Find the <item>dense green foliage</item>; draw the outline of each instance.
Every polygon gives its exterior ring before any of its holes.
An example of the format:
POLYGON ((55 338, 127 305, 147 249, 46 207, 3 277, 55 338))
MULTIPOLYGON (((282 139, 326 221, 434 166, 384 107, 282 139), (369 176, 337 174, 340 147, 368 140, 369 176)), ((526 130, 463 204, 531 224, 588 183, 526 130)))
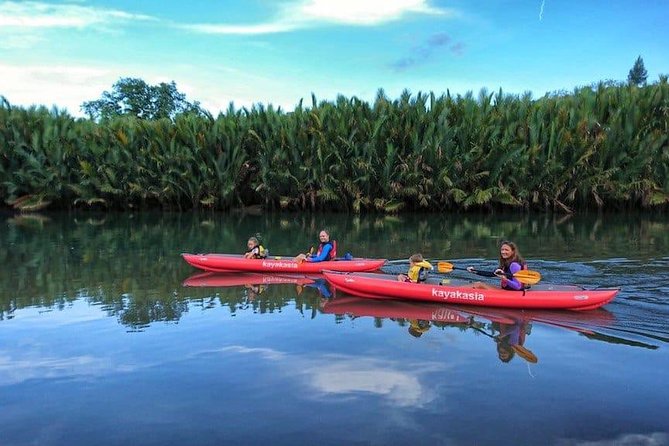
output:
POLYGON ((536 99, 486 91, 462 96, 405 93, 391 101, 380 91, 374 103, 339 96, 335 102, 319 102, 313 97, 311 108, 299 104, 292 113, 260 105, 249 109, 231 109, 217 117, 188 114, 156 120, 121 117, 105 121, 77 120, 57 110, 13 107, 5 101, 0 105, 0 199, 26 211, 46 206, 65 208, 75 207, 192 209, 197 208, 223 209, 259 205, 269 208, 398 211, 420 209, 429 210, 490 209, 501 207, 551 209, 566 211, 589 208, 665 208, 669 198, 669 85, 665 76, 656 83, 644 87, 603 84, 536 99))

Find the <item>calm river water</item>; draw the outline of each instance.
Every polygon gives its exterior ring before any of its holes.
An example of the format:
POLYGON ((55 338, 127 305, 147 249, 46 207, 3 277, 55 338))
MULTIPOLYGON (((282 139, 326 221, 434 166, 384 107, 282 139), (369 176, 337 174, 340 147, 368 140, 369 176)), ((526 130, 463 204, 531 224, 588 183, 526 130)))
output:
MULTIPOLYGON (((669 224, 666 217, 633 215, 555 217, 542 215, 414 215, 401 217, 286 214, 251 215, 233 214, 46 214, 42 216, 0 217, 0 257, 4 265, 0 280, 0 445, 234 445, 239 444, 402 445, 669 445, 669 224), (404 258, 415 252, 462 266, 493 267, 500 239, 516 240, 532 269, 542 272, 544 282, 623 288, 617 298, 603 309, 586 313, 491 311, 422 304, 374 302, 330 292, 320 281, 296 277, 203 276, 180 259, 180 252, 243 252, 246 238, 259 232, 273 255, 293 255, 315 243, 319 228, 330 227, 341 251, 369 257, 404 258)), ((469 280, 468 273, 454 271, 448 277, 469 280)))

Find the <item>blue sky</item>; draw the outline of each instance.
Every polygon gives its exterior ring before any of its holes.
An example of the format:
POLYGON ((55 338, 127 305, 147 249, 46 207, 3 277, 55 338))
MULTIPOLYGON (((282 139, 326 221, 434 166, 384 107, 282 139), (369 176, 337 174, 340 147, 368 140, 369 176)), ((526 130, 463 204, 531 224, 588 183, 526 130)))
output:
POLYGON ((175 80, 178 88, 213 112, 226 109, 231 100, 239 107, 261 102, 291 109, 302 97, 308 103, 312 92, 320 99, 333 99, 339 94, 373 100, 379 87, 391 97, 397 97, 402 90, 464 93, 485 88, 517 93, 532 91, 535 96, 607 79, 624 80, 637 55, 642 55, 651 81, 661 73, 669 73, 669 2, 665 0, 645 1, 587 1, 555 0, 521 1, 481 0, 219 0, 164 1, 144 0, 0 1, 0 91, 11 103, 56 105, 80 116, 80 103, 97 98, 120 77, 140 77, 151 83, 175 80))

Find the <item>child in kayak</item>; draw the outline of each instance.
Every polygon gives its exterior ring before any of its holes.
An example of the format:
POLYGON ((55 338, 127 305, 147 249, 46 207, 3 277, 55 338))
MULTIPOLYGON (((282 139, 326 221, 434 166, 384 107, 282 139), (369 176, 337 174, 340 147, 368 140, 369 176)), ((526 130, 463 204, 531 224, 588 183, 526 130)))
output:
MULTIPOLYGON (((507 290, 514 290, 518 291, 524 289, 524 285, 512 276, 523 269, 527 269, 527 265, 522 257, 516 244, 509 241, 503 241, 500 246, 499 267, 492 272, 478 271, 472 267, 467 267, 467 270, 472 273, 484 276, 501 278, 501 288, 507 290)), ((498 287, 480 282, 477 282, 472 285, 474 288, 495 289, 498 287)))
POLYGON ((432 265, 428 262, 424 260, 422 254, 415 254, 410 257, 409 262, 409 269, 406 275, 402 274, 398 275, 398 281, 405 282, 409 282, 416 283, 421 282, 425 280, 425 275, 427 270, 433 269, 432 265))
POLYGON ((262 259, 267 257, 267 252, 265 248, 261 245, 256 237, 249 237, 247 244, 248 249, 244 255, 244 258, 251 259, 262 259))
POLYGON ((320 243, 316 254, 299 254, 295 257, 295 261, 299 263, 304 261, 311 262, 319 262, 333 260, 336 258, 336 240, 330 240, 330 232, 324 229, 319 232, 319 239, 320 243))

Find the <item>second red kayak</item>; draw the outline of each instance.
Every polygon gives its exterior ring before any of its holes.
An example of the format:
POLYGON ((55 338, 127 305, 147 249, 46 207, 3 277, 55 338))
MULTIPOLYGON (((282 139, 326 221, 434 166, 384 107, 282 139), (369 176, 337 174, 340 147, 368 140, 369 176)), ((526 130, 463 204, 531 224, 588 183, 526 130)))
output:
POLYGON ((226 254, 191 254, 185 253, 181 255, 187 263, 199 269, 215 272, 231 272, 235 271, 252 272, 262 272, 299 273, 320 273, 325 270, 347 272, 357 272, 374 271, 380 268, 386 261, 385 259, 376 259, 354 258, 350 260, 340 260, 317 262, 303 262, 299 263, 290 258, 284 259, 278 258, 256 259, 246 259, 242 255, 226 254))
POLYGON ((566 285, 535 285, 527 291, 510 291, 501 289, 477 289, 463 285, 459 286, 422 283, 399 282, 396 277, 381 274, 324 272, 326 279, 339 290, 361 297, 388 299, 404 299, 479 306, 532 309, 551 309, 588 310, 600 307, 612 301, 619 289, 608 289, 586 290, 578 286, 566 285))

